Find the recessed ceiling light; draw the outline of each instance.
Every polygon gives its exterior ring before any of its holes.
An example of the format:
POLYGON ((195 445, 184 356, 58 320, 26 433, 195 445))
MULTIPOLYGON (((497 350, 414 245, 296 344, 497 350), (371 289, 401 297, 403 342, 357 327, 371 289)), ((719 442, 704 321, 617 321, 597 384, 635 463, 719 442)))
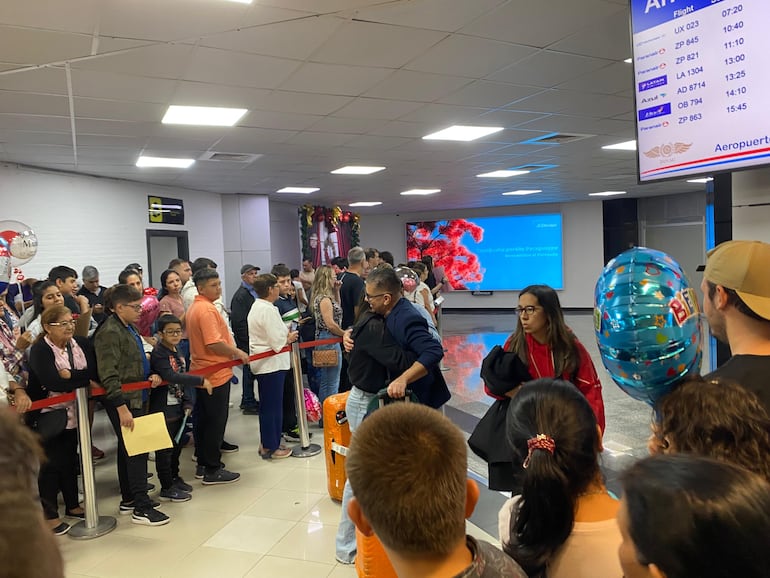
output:
POLYGON ((631 63, 633 62, 632 58, 628 58, 623 61, 625 63, 631 63))
POLYGON ((606 191, 602 192, 590 193, 589 196, 610 196, 623 195, 628 193, 625 191, 606 191))
POLYGON ((286 193, 305 194, 309 194, 320 190, 319 188, 309 187, 285 187, 275 192, 280 193, 286 193))
POLYGON ((515 190, 517 191, 513 191, 502 193, 503 196, 521 196, 539 193, 543 191, 541 190, 515 190))
POLYGON ((477 177, 482 178, 505 178, 527 174, 531 171, 525 170, 498 170, 493 172, 484 173, 476 175, 477 177))
POLYGON ((247 109, 243 109, 216 107, 182 106, 170 105, 162 121, 163 124, 177 124, 207 126, 233 126, 240 120, 247 111, 247 109))
POLYGON ((502 131, 504 127, 492 127, 472 126, 454 125, 450 127, 422 137, 425 140, 472 141, 497 132, 502 131))
POLYGON ((330 172, 333 174, 339 174, 362 175, 367 175, 371 174, 385 170, 386 167, 378 166, 345 166, 330 172))
POLYGON ((708 178, 703 178, 687 180, 686 182, 691 183, 700 183, 698 184, 707 183, 713 181, 713 177, 706 177, 708 178))
POLYGON ((252 0, 229 0, 227 1, 234 2, 244 4, 251 4, 252 2, 252 0))
POLYGON ((606 145, 602 147, 602 149, 609 150, 637 150, 636 140, 631 140, 610 145, 606 145))
POLYGON ((371 202, 357 202, 349 204, 350 207, 370 207, 375 206, 382 205, 382 202, 379 202, 373 201, 371 202))
POLYGON ((136 163, 137 167, 175 168, 187 168, 195 163, 195 159, 185 158, 168 158, 144 156, 140 156, 136 163))
POLYGON ((413 189, 401 192, 400 195, 406 196, 413 195, 429 195, 441 192, 441 189, 413 189))

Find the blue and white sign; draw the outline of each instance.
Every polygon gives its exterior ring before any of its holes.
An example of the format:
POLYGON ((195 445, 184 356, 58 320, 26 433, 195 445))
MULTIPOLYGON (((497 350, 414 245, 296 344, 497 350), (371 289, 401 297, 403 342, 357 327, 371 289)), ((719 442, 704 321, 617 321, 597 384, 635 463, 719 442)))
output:
POLYGON ((639 169, 639 178, 641 182, 716 173, 770 163, 770 124, 767 108, 770 97, 770 77, 767 59, 770 52, 770 0, 631 0, 631 7, 639 169))

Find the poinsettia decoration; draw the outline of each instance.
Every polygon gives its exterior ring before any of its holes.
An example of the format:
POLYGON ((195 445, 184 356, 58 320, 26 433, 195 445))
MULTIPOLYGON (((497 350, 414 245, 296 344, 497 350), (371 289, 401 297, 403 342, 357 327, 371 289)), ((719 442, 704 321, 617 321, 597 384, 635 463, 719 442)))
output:
POLYGON ((483 272, 477 255, 470 251, 463 243, 463 237, 467 234, 477 243, 482 241, 484 232, 483 228, 465 219, 455 219, 447 221, 424 221, 413 223, 407 223, 407 259, 412 260, 420 260, 423 255, 430 255, 433 259, 434 267, 443 267, 448 281, 453 289, 464 290, 468 288, 466 284, 480 282, 483 278, 483 272))
POLYGON ((321 226, 330 234, 335 233, 349 241, 342 245, 353 247, 359 245, 360 217, 357 213, 344 210, 340 206, 329 207, 306 205, 299 208, 300 226, 303 258, 313 258, 313 247, 311 247, 311 235, 319 236, 321 226))

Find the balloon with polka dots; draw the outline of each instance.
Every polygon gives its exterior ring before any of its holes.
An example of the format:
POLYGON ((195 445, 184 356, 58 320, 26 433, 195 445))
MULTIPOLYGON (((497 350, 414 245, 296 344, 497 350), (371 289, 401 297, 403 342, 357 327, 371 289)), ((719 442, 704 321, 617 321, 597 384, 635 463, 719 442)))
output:
POLYGON ((628 395, 651 405, 671 390, 687 376, 699 373, 702 357, 702 328, 700 311, 695 292, 684 271, 674 259, 660 251, 639 247, 627 250, 613 259, 606 265, 598 279, 595 290, 594 322, 596 338, 603 363, 614 382, 628 395))

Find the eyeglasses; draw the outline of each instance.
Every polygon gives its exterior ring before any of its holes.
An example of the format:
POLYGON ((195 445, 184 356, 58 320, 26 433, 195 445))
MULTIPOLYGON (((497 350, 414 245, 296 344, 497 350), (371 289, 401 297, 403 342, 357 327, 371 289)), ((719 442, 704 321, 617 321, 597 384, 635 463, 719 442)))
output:
POLYGON ((73 327, 77 324, 75 320, 66 320, 65 321, 55 322, 51 322, 47 324, 51 326, 73 327))
POLYGON ((524 307, 518 307, 513 310, 518 315, 526 314, 528 316, 532 315, 542 307, 536 306, 526 306, 524 307))
POLYGON ((387 292, 374 295, 370 295, 367 293, 365 293, 365 299, 366 301, 370 301, 379 297, 386 295, 390 295, 392 293, 387 292))
POLYGON ((175 336, 180 335, 182 334, 182 330, 164 330, 163 333, 167 335, 175 336))
POLYGON ((136 312, 141 312, 142 308, 142 304, 131 304, 125 303, 123 304, 118 304, 120 305, 131 308, 136 312))

